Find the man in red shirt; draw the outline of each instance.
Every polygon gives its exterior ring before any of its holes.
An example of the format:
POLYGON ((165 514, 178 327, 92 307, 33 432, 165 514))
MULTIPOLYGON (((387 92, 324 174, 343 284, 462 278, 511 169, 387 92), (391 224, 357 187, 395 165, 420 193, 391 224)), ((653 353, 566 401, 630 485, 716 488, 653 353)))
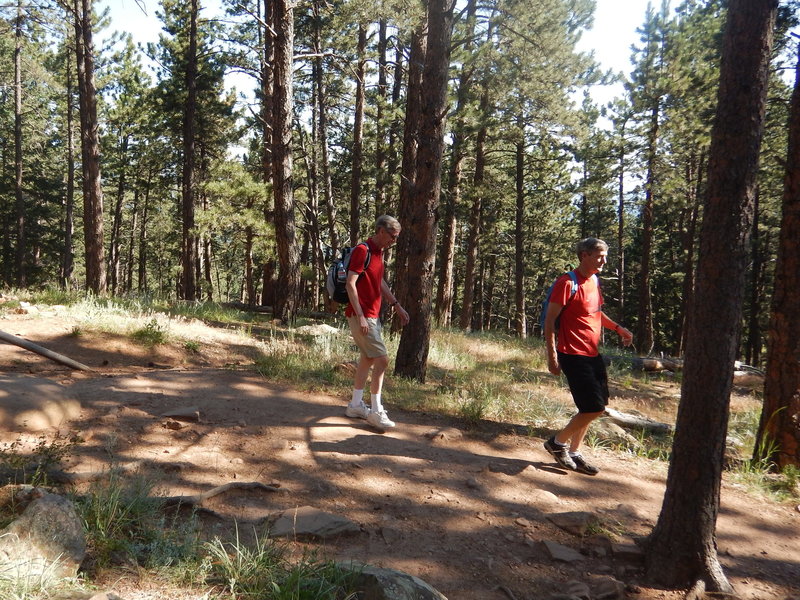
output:
POLYGON ((346 288, 350 302, 345 313, 354 340, 360 351, 360 358, 354 378, 354 387, 351 400, 345 412, 348 417, 366 419, 369 424, 382 431, 396 426, 382 406, 381 395, 384 375, 388 365, 388 353, 382 339, 379 318, 382 299, 395 309, 403 326, 409 322, 409 315, 398 302, 384 279, 383 251, 395 243, 401 231, 400 223, 393 217, 385 214, 376 220, 375 234, 365 242, 369 248, 369 261, 367 262, 367 248, 360 244, 352 251, 346 281, 346 288), (370 369, 372 369, 371 386, 371 407, 367 408, 363 400, 363 392, 370 369))
POLYGON ((595 237, 579 241, 576 250, 580 265, 574 270, 577 280, 577 289, 573 295, 571 278, 567 273, 559 278, 554 285, 545 316, 544 333, 549 372, 555 375, 565 374, 578 411, 564 428, 544 443, 544 447, 562 467, 590 475, 596 475, 600 470, 588 463, 578 451, 591 422, 603 414, 609 397, 605 364, 598 350, 602 327, 616 331, 626 346, 632 343, 632 333, 608 317, 602 310, 603 300, 597 275, 605 267, 609 245, 595 237))

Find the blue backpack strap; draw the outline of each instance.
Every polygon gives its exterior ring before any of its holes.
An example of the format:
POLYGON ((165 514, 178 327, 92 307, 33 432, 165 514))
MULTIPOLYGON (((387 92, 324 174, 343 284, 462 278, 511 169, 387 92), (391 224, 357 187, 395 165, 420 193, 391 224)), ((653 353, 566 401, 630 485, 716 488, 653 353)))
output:
POLYGON ((578 285, 577 274, 572 270, 567 273, 571 281, 570 299, 575 295, 578 289, 578 285))

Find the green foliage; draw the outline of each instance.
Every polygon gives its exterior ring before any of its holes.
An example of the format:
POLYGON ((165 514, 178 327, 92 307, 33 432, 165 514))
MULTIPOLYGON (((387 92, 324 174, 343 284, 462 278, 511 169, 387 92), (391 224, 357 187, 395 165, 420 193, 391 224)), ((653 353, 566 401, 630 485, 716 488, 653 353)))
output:
POLYGON ((168 328, 163 325, 158 319, 154 317, 143 327, 132 332, 131 337, 136 341, 150 347, 166 343, 168 336, 168 328))
POLYGON ((90 554, 94 563, 101 567, 133 561, 138 565, 148 568, 174 566, 193 558, 198 545, 193 518, 186 522, 179 520, 177 513, 171 520, 164 517, 164 500, 154 493, 155 482, 139 474, 130 476, 112 468, 107 478, 92 485, 86 494, 76 497, 75 502, 84 525, 90 554))
POLYGON ((293 565, 287 561, 285 549, 267 537, 255 532, 255 543, 249 547, 240 540, 239 531, 237 525, 235 540, 229 544, 217 538, 203 545, 210 560, 208 578, 210 582, 220 582, 237 599, 252 599, 269 598, 273 600, 348 600, 356 597, 352 590, 354 574, 331 562, 319 562, 312 556, 305 556, 293 565))

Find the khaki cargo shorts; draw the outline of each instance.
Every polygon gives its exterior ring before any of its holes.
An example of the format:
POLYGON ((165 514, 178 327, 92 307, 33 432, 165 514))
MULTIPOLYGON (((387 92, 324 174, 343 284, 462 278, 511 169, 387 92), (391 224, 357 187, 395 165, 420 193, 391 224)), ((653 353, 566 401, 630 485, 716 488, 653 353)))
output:
POLYGON ((354 315, 348 318, 348 323, 355 343, 363 354, 370 358, 377 358, 382 356, 386 356, 388 352, 382 339, 381 330, 381 326, 377 318, 367 318, 369 329, 367 335, 363 334, 361 330, 359 317, 354 315))

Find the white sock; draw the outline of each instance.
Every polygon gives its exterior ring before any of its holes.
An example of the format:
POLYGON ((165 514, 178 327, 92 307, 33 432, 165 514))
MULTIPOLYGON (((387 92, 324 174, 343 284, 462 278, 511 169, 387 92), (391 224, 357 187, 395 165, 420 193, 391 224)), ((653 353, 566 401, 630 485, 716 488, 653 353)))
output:
POLYGON ((371 412, 379 412, 383 411, 381 400, 381 394, 371 394, 371 412))
POLYGON ((353 389, 352 397, 349 405, 354 407, 360 405, 363 401, 363 389, 353 389))
POLYGON ((574 457, 581 454, 579 451, 569 451, 568 453, 570 457, 574 457))

